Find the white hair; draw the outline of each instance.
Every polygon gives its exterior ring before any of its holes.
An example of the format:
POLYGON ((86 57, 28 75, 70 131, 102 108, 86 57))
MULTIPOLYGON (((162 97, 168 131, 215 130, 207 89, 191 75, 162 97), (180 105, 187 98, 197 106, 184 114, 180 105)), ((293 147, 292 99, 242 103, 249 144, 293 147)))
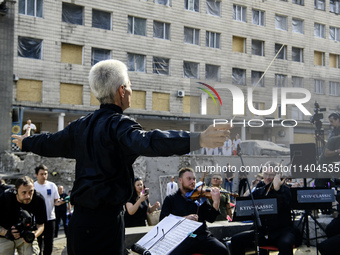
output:
POLYGON ((89 75, 89 83, 92 91, 101 104, 109 103, 113 103, 116 92, 121 85, 126 85, 129 79, 126 65, 122 61, 116 60, 111 59, 109 60, 100 61, 91 68, 89 75))

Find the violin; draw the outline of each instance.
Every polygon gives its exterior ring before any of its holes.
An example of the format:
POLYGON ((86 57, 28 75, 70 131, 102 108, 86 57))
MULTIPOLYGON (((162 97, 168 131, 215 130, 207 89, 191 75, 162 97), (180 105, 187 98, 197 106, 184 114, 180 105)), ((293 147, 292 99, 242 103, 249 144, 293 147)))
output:
MULTIPOLYGON (((273 180, 269 185, 267 190, 265 194, 265 196, 267 196, 269 192, 273 190, 274 189, 273 180)), ((280 180, 283 181, 282 185, 285 185, 286 184, 286 180, 290 177, 281 177, 280 180)))
MULTIPOLYGON (((210 199, 212 198, 211 191, 210 189, 204 189, 203 191, 201 190, 195 190, 190 197, 190 199, 194 201, 203 197, 210 199)), ((223 194, 228 194, 234 197, 239 197, 239 195, 240 194, 227 191, 224 191, 220 190, 220 193, 223 194)))

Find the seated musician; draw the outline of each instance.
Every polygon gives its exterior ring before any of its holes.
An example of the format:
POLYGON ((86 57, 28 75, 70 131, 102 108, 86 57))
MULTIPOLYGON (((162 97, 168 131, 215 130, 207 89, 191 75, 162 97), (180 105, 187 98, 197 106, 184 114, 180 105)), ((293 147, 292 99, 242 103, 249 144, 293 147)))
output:
POLYGON ((160 217, 161 220, 170 214, 185 217, 185 218, 203 223, 199 228, 190 235, 178 246, 169 254, 174 255, 180 254, 183 255, 197 253, 209 254, 213 255, 217 254, 221 255, 228 254, 226 247, 211 234, 207 227, 206 222, 214 222, 219 212, 220 194, 219 190, 215 188, 211 188, 211 195, 213 202, 212 206, 206 199, 202 204, 198 201, 193 201, 186 197, 186 193, 194 191, 196 184, 196 177, 193 169, 186 167, 179 170, 179 190, 175 193, 166 197, 163 204, 160 217))
MULTIPOLYGON (((252 193, 255 199, 268 198, 277 198, 277 207, 278 213, 275 215, 260 216, 262 227, 258 229, 259 243, 260 246, 267 245, 273 245, 279 248, 279 255, 293 255, 293 247, 295 240, 295 229, 293 228, 293 224, 291 220, 291 206, 292 202, 291 193, 289 187, 284 184, 284 180, 281 180, 280 174, 274 171, 279 169, 277 163, 269 161, 265 163, 265 167, 263 167, 263 181, 260 182, 252 193)), ((231 240, 231 250, 232 255, 245 254, 245 248, 254 248, 255 230, 244 231, 233 236, 231 240)))
MULTIPOLYGON (((229 216, 231 220, 232 218, 232 210, 230 204, 230 198, 229 194, 225 193, 221 193, 220 196, 220 204, 219 208, 220 210, 220 214, 216 217, 216 221, 223 221, 228 219, 227 216, 229 216)), ((221 191, 223 191, 227 192, 226 190, 221 187, 222 182, 222 178, 220 174, 214 174, 211 179, 211 181, 212 187, 216 187, 217 188, 221 191)), ((209 199, 209 203, 213 203, 212 199, 209 199)))

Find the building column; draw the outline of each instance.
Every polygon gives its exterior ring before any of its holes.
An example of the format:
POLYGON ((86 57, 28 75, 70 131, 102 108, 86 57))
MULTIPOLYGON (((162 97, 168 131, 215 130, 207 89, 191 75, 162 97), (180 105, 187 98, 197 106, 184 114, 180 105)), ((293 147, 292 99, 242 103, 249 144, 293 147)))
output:
POLYGON ((240 139, 243 141, 246 140, 246 130, 245 126, 242 126, 241 129, 240 139))
POLYGON ((60 113, 60 115, 58 117, 58 131, 62 130, 63 128, 64 130, 64 119, 65 113, 60 113))

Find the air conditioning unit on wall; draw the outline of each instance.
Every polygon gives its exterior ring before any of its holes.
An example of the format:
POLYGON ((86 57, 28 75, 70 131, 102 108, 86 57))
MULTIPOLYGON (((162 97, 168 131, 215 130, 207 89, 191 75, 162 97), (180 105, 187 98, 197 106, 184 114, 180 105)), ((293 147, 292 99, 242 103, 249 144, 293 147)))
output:
POLYGON ((185 91, 183 90, 178 90, 177 93, 177 97, 183 98, 185 95, 185 91))

